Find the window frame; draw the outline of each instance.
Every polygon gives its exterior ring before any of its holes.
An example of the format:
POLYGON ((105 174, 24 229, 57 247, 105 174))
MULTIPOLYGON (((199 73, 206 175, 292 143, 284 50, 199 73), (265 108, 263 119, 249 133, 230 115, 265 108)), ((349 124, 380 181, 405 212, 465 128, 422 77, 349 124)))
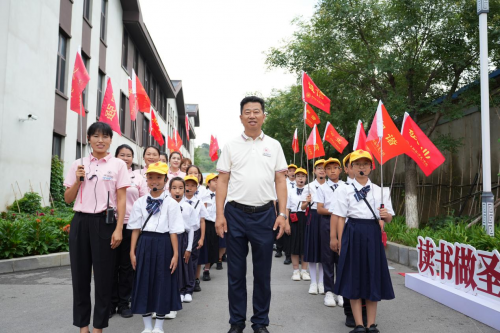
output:
POLYGON ((90 24, 91 22, 92 4, 92 0, 84 0, 83 7, 83 16, 90 24))
POLYGON ((97 94, 97 101, 96 116, 97 120, 99 120, 102 107, 102 105, 104 94, 105 74, 99 70, 98 75, 97 94))
POLYGON ((100 27, 100 39, 105 43, 106 43, 107 27, 107 9, 108 1, 106 0, 101 0, 101 4, 100 27))
POLYGON ((128 72, 128 52, 129 36, 127 31, 125 30, 127 29, 123 29, 122 40, 122 56, 121 63, 123 68, 128 72))
POLYGON ((120 129, 123 135, 125 132, 125 115, 127 103, 127 99, 124 93, 122 91, 120 94, 120 102, 119 113, 118 117, 120 129))
POLYGON ((68 38, 60 30, 59 37, 57 53, 56 84, 56 90, 64 95, 65 95, 66 79, 67 53, 68 45, 68 38), (64 40, 64 45, 60 42, 64 40), (61 49, 64 48, 64 51, 61 49))

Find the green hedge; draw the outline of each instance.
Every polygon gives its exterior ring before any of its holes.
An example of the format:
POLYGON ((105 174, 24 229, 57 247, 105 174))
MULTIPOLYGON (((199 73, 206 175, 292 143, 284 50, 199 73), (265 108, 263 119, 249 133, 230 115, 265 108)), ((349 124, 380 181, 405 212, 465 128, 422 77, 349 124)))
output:
POLYGON ((500 226, 496 225, 494 237, 487 235, 481 225, 477 224, 467 229, 465 219, 462 220, 450 217, 442 218, 442 223, 435 222, 432 227, 428 226, 418 229, 411 229, 406 226, 404 217, 396 216, 392 222, 385 225, 385 230, 390 241, 412 247, 417 247, 417 237, 419 236, 432 238, 436 244, 442 239, 452 243, 459 243, 468 244, 479 250, 491 251, 494 249, 500 250, 500 226))

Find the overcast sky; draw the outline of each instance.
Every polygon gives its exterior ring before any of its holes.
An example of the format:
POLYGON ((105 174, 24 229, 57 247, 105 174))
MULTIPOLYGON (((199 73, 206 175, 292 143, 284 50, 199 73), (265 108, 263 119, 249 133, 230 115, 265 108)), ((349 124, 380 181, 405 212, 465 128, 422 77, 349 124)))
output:
POLYGON ((209 143, 211 134, 217 135, 220 147, 231 138, 238 135, 243 129, 239 119, 239 102, 249 92, 258 92, 267 97, 273 89, 283 89, 297 82, 296 77, 279 70, 267 71, 265 63, 265 52, 271 47, 281 45, 283 40, 291 37, 296 28, 291 22, 295 17, 310 18, 317 0, 185 0, 181 1, 165 0, 140 0, 144 21, 151 35, 169 75, 172 80, 182 80, 185 103, 200 104, 200 127, 195 129, 197 137, 196 144, 209 143))

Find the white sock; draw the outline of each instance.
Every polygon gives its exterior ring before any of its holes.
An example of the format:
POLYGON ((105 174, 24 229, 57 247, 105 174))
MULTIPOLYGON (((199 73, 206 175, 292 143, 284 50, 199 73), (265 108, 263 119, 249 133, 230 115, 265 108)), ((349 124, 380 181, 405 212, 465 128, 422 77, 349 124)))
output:
POLYGON ((163 331, 163 326, 164 320, 162 319, 156 319, 155 325, 155 329, 159 329, 163 331))
POLYGON ((316 283, 316 263, 309 263, 309 271, 311 279, 311 284, 316 283))
POLYGON ((301 272, 307 272, 307 269, 301 269, 301 272))
POLYGON ((299 273, 299 271, 300 270, 296 269, 292 272, 295 274, 295 273, 299 273))
POLYGON ((144 325, 146 330, 152 330, 152 316, 150 313, 149 315, 145 317, 143 315, 143 319, 144 325))
POLYGON ((324 279, 324 274, 323 267, 321 263, 318 263, 318 283, 323 283, 324 279))

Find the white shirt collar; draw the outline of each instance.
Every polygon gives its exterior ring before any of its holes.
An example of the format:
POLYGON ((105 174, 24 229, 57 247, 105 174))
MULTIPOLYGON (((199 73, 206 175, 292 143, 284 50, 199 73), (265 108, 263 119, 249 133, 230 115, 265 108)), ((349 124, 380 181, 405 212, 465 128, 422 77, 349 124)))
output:
MULTIPOLYGON (((242 138, 246 141, 250 139, 252 139, 252 138, 246 135, 244 131, 243 130, 241 137, 242 135, 242 138)), ((261 129, 261 132, 259 136, 257 137, 260 138, 262 141, 265 135, 263 131, 261 129)))
POLYGON ((355 178, 353 181, 352 179, 352 183, 357 187, 355 188, 359 190, 366 186, 370 186, 370 188, 372 184, 370 179, 368 179, 367 183, 365 185, 361 185, 355 178))

